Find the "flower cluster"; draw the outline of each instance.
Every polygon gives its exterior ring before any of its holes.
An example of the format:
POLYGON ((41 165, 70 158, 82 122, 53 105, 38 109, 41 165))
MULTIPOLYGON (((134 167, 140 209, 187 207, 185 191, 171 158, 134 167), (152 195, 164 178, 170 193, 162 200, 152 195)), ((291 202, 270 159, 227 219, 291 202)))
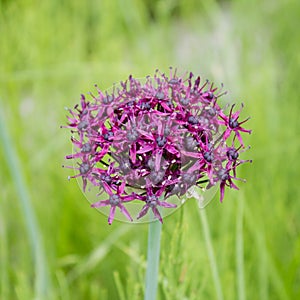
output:
POLYGON ((200 85, 200 77, 195 77, 191 74, 181 77, 171 70, 169 77, 156 71, 154 77, 148 77, 142 82, 130 76, 127 80, 114 87, 110 93, 101 91, 96 85, 97 95, 92 95, 89 102, 83 94, 80 105, 76 105, 74 110, 69 110, 68 125, 73 135, 71 139, 76 151, 65 158, 77 160, 77 166, 72 167, 78 171, 73 177, 81 177, 83 182, 83 191, 90 184, 108 195, 107 200, 101 200, 93 204, 92 207, 110 206, 108 223, 112 224, 117 207, 129 221, 133 221, 132 216, 126 208, 127 202, 138 201, 143 205, 136 219, 142 218, 149 210, 153 211, 154 216, 162 222, 161 209, 177 207, 169 199, 172 195, 182 196, 191 188, 197 186, 208 189, 217 184, 220 186, 220 200, 223 200, 225 187, 238 189, 233 181, 237 179, 236 168, 248 160, 240 160, 239 155, 244 145, 241 134, 252 132, 242 127, 244 121, 239 120, 240 110, 234 112, 234 104, 227 115, 218 103, 218 99, 224 94, 207 81, 200 85))

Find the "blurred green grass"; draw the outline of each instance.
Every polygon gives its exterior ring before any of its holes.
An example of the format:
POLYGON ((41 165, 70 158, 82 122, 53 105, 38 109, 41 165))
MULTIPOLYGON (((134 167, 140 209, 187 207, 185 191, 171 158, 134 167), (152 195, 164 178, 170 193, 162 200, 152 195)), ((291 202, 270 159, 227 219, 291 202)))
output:
MULTIPOLYGON (((68 132, 58 127, 66 122, 64 107, 73 107, 81 94, 94 90, 95 83, 104 89, 132 74, 138 78, 153 73, 156 68, 168 72, 168 66, 177 67, 182 73, 188 70, 221 84, 230 92, 223 101, 245 102, 244 116, 252 115, 248 125, 254 133, 245 140, 252 148, 243 155, 254 159, 253 164, 241 167, 238 176, 247 179, 247 184, 239 184, 241 192, 227 191, 223 205, 218 202, 218 197, 205 209, 216 259, 224 299, 300 299, 300 255, 299 152, 300 148, 299 133, 300 58, 299 51, 300 37, 296 29, 300 27, 300 5, 298 1, 212 1, 159 1, 37 1, 31 0, 17 1, 1 0, 0 5, 0 100, 2 121, 11 141, 10 154, 16 153, 20 168, 11 174, 12 165, 1 139, 0 204, 0 299, 142 299, 147 235, 147 226, 117 223, 108 227, 106 218, 90 208, 75 180, 67 182, 69 171, 61 168, 65 155, 71 151, 68 132), (45 270, 36 271, 38 259, 32 253, 31 239, 27 233, 28 223, 18 188, 18 177, 23 182, 37 219, 36 234, 40 235, 42 247, 37 249, 45 256, 45 270), (39 287, 39 274, 48 278, 44 290, 39 287)), ((204 237, 202 225, 195 202, 191 201, 184 206, 183 214, 179 211, 164 221, 159 293, 158 299, 218 299, 204 237)))

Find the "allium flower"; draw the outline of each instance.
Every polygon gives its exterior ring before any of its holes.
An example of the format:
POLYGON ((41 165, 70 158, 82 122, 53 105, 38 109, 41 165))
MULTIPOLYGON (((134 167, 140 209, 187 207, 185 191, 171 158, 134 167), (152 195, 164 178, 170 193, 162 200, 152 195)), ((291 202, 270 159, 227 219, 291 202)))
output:
POLYGON ((241 125, 246 122, 249 118, 241 122, 238 122, 240 111, 233 113, 232 112, 235 105, 236 104, 233 104, 230 110, 229 116, 227 116, 221 111, 220 110, 219 116, 220 116, 222 120, 218 122, 220 123, 219 124, 228 126, 224 134, 224 140, 225 140, 230 137, 232 131, 233 131, 238 139, 242 146, 244 146, 240 132, 244 132, 251 133, 251 130, 247 130, 240 126, 241 125))
POLYGON ((223 93, 207 81, 201 85, 200 77, 195 78, 191 72, 188 76, 180 77, 171 69, 170 76, 156 72, 154 77, 147 77, 143 83, 130 75, 127 80, 114 87, 111 93, 104 93, 97 87, 97 95, 91 95, 90 102, 82 95, 80 108, 77 104, 73 110, 69 110, 68 125, 73 135, 71 140, 76 151, 65 158, 77 160, 77 166, 71 167, 78 172, 73 177, 81 177, 83 182, 83 190, 86 190, 88 184, 97 188, 99 196, 104 192, 108 194, 108 199, 96 201, 91 207, 110 206, 108 224, 112 223, 117 207, 129 221, 144 217, 150 209, 156 218, 163 222, 161 210, 177 207, 170 202, 171 196, 177 195, 179 197, 185 195, 190 188, 198 187, 208 189, 218 184, 220 188, 220 201, 223 200, 226 187, 238 189, 233 180, 240 180, 236 176, 236 167, 250 160, 240 160, 239 156, 244 145, 241 135, 252 131, 241 127, 248 119, 239 122, 240 111, 234 112, 234 104, 227 115, 217 102, 223 93), (132 216, 126 207, 130 203, 141 203, 141 208, 137 216, 132 216))
POLYGON ((108 221, 109 224, 111 224, 114 218, 116 208, 117 206, 126 217, 128 219, 132 222, 132 218, 129 213, 125 207, 123 203, 125 203, 133 200, 137 197, 132 193, 132 195, 120 196, 124 193, 125 183, 126 182, 122 182, 122 184, 117 187, 116 192, 117 193, 113 193, 113 191, 109 184, 107 182, 103 182, 103 186, 105 190, 109 196, 109 200, 99 201, 97 202, 93 204, 92 203, 92 207, 99 207, 111 205, 108 221))

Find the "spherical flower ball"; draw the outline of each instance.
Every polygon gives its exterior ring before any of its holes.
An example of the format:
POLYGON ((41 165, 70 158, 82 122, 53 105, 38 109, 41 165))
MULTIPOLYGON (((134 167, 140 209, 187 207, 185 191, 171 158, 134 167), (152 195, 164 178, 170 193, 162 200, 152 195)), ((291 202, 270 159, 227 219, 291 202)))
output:
POLYGON ((234 104, 226 114, 217 101, 224 93, 208 81, 202 83, 199 76, 195 78, 193 74, 179 76, 171 69, 169 76, 156 71, 153 77, 148 77, 142 81, 134 78, 130 75, 126 81, 114 86, 110 92, 104 92, 96 86, 97 95, 90 94, 89 100, 82 94, 80 105, 69 111, 67 128, 71 129, 71 140, 74 147, 74 153, 65 157, 73 160, 77 163, 72 167, 76 173, 72 178, 81 177, 83 191, 87 192, 92 186, 96 191, 96 200, 91 206, 97 208, 108 208, 108 223, 112 224, 117 212, 121 213, 130 222, 143 219, 150 210, 161 223, 167 210, 172 211, 182 203, 185 196, 196 188, 208 191, 214 187, 220 187, 220 201, 223 201, 225 188, 238 189, 234 181, 238 179, 236 175, 236 168, 247 161, 239 158, 244 146, 242 134, 252 132, 242 126, 247 120, 239 121, 240 110, 234 111, 234 104), (131 207, 139 207, 136 211, 131 207), (175 203, 174 198, 179 200, 175 203))

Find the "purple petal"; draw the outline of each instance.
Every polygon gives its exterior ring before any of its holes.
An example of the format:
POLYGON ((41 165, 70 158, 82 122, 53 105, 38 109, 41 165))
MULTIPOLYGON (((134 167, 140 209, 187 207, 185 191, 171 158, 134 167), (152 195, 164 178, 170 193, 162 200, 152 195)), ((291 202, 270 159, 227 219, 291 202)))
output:
POLYGON ((239 189, 232 181, 231 179, 230 181, 230 188, 234 188, 233 189, 239 190, 239 189))
POLYGON ((163 185, 157 192, 156 190, 155 196, 159 198, 163 193, 165 191, 165 187, 163 185))
POLYGON ((156 154, 155 161, 155 171, 159 171, 161 166, 161 163, 162 151, 158 151, 156 154))
POLYGON ((238 131, 245 132, 251 134, 252 130, 248 130, 242 127, 237 128, 240 130, 238 131))
POLYGON ((159 136, 162 136, 163 134, 163 129, 161 121, 160 123, 159 121, 157 125, 158 127, 157 132, 159 136))
POLYGON ((160 101, 160 103, 164 109, 170 112, 172 112, 172 110, 166 103, 162 101, 161 103, 160 101))
POLYGON ((149 210, 149 206, 147 205, 145 205, 139 213, 137 217, 137 219, 139 219, 147 214, 148 210, 149 210))
POLYGON ((144 146, 139 150, 135 152, 139 154, 140 154, 148 152, 153 150, 153 146, 149 145, 145 146, 144 146))
POLYGON ((107 107, 107 114, 110 115, 114 112, 113 107, 107 107))
POLYGON ((179 151, 178 151, 174 145, 171 145, 167 144, 165 148, 171 153, 174 154, 178 154, 179 151))
POLYGON ((224 197, 225 186, 225 182, 223 182, 225 181, 221 182, 220 187, 220 202, 222 202, 224 197))
POLYGON ((158 220, 159 218, 159 220, 162 224, 163 222, 162 218, 157 208, 156 207, 152 207, 152 212, 153 210, 154 215, 158 220))
POLYGON ((240 113, 240 111, 236 111, 238 112, 233 113, 231 117, 231 118, 235 120, 239 117, 240 113))
POLYGON ((179 151, 186 156, 197 158, 200 158, 201 156, 201 154, 196 152, 188 152, 183 150, 179 151))
POLYGON ((72 159, 84 156, 84 154, 80 152, 79 152, 77 153, 76 153, 69 155, 66 156, 66 159, 72 159))
POLYGON ((119 207, 121 211, 123 214, 124 215, 125 215, 128 220, 133 221, 133 220, 126 208, 121 204, 119 204, 119 207))
POLYGON ((163 201, 158 201, 158 205, 163 206, 161 207, 171 208, 175 208, 178 206, 175 204, 170 203, 163 201))
POLYGON ((231 133, 231 129, 227 128, 223 136, 223 139, 224 141, 228 139, 231 133))
POLYGON ((110 213, 108 219, 108 224, 111 225, 113 220, 114 220, 115 210, 116 212, 116 206, 112 206, 110 210, 110 213))
POLYGON ((107 194, 112 195, 113 195, 113 193, 111 187, 104 181, 103 180, 102 185, 105 190, 107 194))
POLYGON ((137 163, 136 162, 136 143, 133 143, 130 149, 130 157, 133 164, 137 163))
POLYGON ((125 193, 124 192, 125 186, 126 186, 126 182, 124 179, 118 189, 118 193, 121 194, 125 193))
POLYGON ((235 133, 239 141, 244 148, 244 144, 241 136, 239 132, 237 131, 235 131, 235 133))
POLYGON ((83 192, 87 191, 86 190, 87 182, 86 178, 82 177, 83 185, 83 192))
POLYGON ((199 160, 190 168, 188 169, 189 173, 191 173, 198 170, 202 169, 204 167, 205 163, 202 162, 201 164, 199 163, 203 160, 199 160))
POLYGON ((138 199, 137 195, 133 194, 132 194, 130 195, 129 195, 122 197, 122 202, 129 202, 133 200, 138 199))
POLYGON ((153 135, 152 135, 145 131, 140 129, 137 129, 139 133, 140 133, 145 137, 153 141, 154 141, 154 139, 153 135))
POLYGON ((110 201, 108 200, 102 200, 104 201, 99 201, 92 204, 91 207, 97 207, 95 208, 100 207, 101 207, 105 206, 110 205, 110 201))

